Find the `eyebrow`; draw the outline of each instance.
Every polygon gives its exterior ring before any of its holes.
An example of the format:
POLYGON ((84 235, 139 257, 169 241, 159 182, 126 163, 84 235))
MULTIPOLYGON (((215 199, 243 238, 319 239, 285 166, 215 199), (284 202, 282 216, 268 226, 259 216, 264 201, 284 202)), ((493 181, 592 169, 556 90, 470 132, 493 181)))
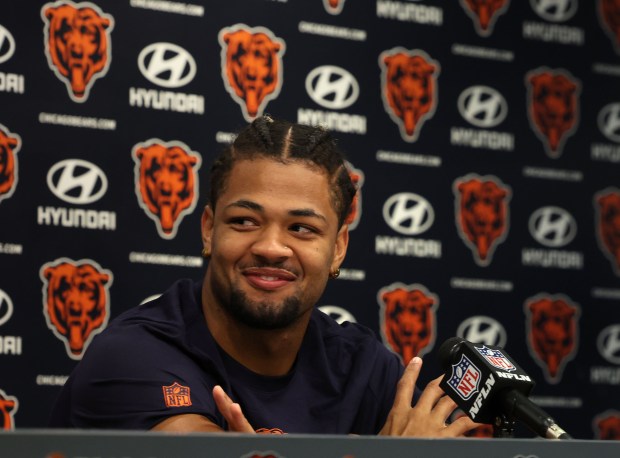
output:
POLYGON ((253 210, 260 212, 264 212, 264 207, 261 205, 255 202, 247 200, 242 199, 231 203, 226 206, 226 208, 236 207, 245 208, 253 210))
MULTIPOLYGON (((323 215, 310 208, 304 208, 300 209, 293 209, 288 211, 289 216, 304 217, 311 217, 320 219, 327 222, 327 218, 323 215)), ((258 203, 248 200, 242 199, 231 203, 226 206, 226 208, 237 207, 244 208, 256 211, 262 213, 264 212, 264 207, 258 203)))

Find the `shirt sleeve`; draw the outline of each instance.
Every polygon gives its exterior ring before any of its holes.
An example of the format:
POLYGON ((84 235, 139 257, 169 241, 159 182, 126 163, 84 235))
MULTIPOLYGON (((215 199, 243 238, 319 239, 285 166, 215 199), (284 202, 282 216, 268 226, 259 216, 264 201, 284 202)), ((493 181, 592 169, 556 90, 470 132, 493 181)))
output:
POLYGON ((94 339, 83 359, 69 378, 65 391, 61 394, 52 418, 55 423, 62 424, 61 416, 69 416, 64 426, 80 428, 135 429, 142 430, 149 429, 170 416, 189 413, 202 415, 222 427, 224 422, 215 405, 211 395, 213 386, 221 382, 216 370, 210 371, 208 367, 200 367, 188 352, 170 339, 157 338, 142 330, 135 332, 109 332, 94 339))

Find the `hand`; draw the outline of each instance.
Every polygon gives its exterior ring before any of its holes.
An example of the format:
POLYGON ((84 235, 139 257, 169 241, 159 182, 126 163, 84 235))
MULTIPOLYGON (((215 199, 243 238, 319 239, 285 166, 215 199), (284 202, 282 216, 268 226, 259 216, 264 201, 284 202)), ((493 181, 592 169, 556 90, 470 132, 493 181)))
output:
POLYGON ((424 390, 415 406, 411 407, 412 398, 417 380, 422 366, 422 358, 414 357, 406 368, 403 375, 398 383, 394 404, 388 416, 386 423, 379 434, 384 435, 433 438, 446 437, 461 437, 468 431, 480 425, 465 416, 457 419, 448 426, 445 422, 457 406, 455 402, 446 395, 439 385, 442 376, 431 381, 424 390))
POLYGON ((221 387, 218 385, 214 387, 212 392, 214 400, 219 411, 224 417, 228 423, 229 431, 234 432, 255 433, 255 431, 245 417, 239 404, 233 402, 221 387))

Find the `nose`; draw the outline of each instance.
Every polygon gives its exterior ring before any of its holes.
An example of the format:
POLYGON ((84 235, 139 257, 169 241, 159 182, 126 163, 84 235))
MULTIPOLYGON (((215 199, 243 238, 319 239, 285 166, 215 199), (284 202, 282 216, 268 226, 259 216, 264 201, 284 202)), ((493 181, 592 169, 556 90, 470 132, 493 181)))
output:
POLYGON ((264 229, 257 234, 257 238, 251 246, 251 253, 255 256, 271 262, 281 262, 287 259, 291 256, 292 252, 291 248, 286 245, 286 235, 284 231, 279 228, 273 227, 269 227, 264 229))

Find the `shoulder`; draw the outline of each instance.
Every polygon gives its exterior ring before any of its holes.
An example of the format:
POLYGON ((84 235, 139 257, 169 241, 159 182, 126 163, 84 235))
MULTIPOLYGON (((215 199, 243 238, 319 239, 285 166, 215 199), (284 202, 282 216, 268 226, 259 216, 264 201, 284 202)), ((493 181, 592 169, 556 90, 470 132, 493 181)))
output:
POLYGON ((326 314, 315 308, 312 315, 310 325, 310 331, 319 334, 326 342, 331 341, 345 343, 353 343, 357 344, 364 342, 380 345, 374 332, 369 328, 358 323, 350 322, 346 321, 340 324, 326 314))
POLYGON ((182 325, 188 318, 193 319, 196 315, 201 314, 199 294, 200 285, 190 280, 185 279, 183 280, 178 280, 160 295, 148 301, 133 307, 118 316, 109 324, 108 329, 135 325, 140 324, 145 325, 156 326, 166 323, 173 325, 182 325))
POLYGON ((190 413, 202 415, 215 421, 217 414, 210 395, 211 387, 222 379, 221 367, 213 359, 217 351, 212 351, 207 327, 196 299, 199 286, 187 281, 175 284, 159 298, 119 315, 101 334, 96 337, 71 375, 64 390, 64 405, 57 406, 58 411, 70 417, 69 424, 80 427, 105 427, 139 429, 147 429, 173 414, 190 413))
POLYGON ((388 365, 398 373, 402 365, 398 357, 384 346, 371 329, 359 323, 345 322, 341 324, 319 310, 314 310, 308 334, 315 336, 313 338, 322 340, 326 353, 331 354, 337 353, 339 362, 346 364, 343 359, 353 362, 357 360, 362 360, 374 365, 388 365))
POLYGON ((138 371, 153 367, 164 367, 168 364, 177 365, 176 361, 187 359, 188 348, 191 344, 187 337, 188 322, 198 326, 205 321, 199 319, 201 312, 195 300, 194 293, 195 285, 188 279, 176 283, 161 296, 145 304, 136 306, 115 318, 102 333, 95 337, 79 365, 79 371, 91 373, 104 373, 110 375, 116 372, 138 371))

